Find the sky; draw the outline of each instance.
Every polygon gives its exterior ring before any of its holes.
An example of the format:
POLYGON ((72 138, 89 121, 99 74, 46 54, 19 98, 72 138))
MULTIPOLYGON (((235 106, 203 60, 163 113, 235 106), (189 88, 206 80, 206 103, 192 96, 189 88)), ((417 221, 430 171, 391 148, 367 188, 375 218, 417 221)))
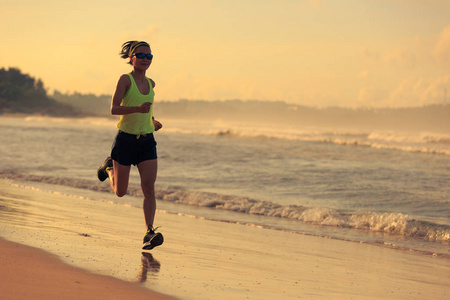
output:
POLYGON ((195 100, 226 100, 230 99, 282 101, 294 104, 318 107, 338 106, 343 107, 407 107, 450 102, 450 0, 191 0, 145 0, 141 1, 95 0, 0 0, 0 68, 19 68, 25 73, 42 80, 50 94, 55 90, 65 93, 113 94, 118 78, 133 69, 118 54, 123 43, 130 40, 143 40, 151 44, 154 59, 146 75, 156 82, 156 101, 195 100))

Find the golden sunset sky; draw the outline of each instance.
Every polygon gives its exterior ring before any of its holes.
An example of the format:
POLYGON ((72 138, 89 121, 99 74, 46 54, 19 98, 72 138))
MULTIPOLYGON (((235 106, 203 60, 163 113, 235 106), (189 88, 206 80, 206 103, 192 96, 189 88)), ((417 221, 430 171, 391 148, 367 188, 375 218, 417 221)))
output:
POLYGON ((118 54, 123 43, 129 40, 144 40, 151 43, 154 59, 147 75, 156 81, 156 100, 200 99, 205 100, 279 100, 295 104, 323 107, 330 106, 357 107, 398 107, 442 103, 447 89, 447 103, 450 97, 450 0, 183 0, 143 0, 139 1, 95 0, 0 0, 0 68, 15 67, 30 75, 42 79, 48 91, 112 94, 119 76, 132 70, 118 54))

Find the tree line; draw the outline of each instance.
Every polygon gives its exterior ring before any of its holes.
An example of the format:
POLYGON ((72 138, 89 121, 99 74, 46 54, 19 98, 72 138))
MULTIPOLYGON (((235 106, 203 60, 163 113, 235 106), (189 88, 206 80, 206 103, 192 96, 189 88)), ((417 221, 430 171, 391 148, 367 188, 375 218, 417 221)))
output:
POLYGON ((20 69, 14 68, 4 69, 6 68, 0 68, 0 113, 38 113, 46 115, 76 116, 80 113, 78 110, 69 105, 58 102, 48 95, 43 83, 42 80, 34 78, 27 74, 23 74, 20 69))

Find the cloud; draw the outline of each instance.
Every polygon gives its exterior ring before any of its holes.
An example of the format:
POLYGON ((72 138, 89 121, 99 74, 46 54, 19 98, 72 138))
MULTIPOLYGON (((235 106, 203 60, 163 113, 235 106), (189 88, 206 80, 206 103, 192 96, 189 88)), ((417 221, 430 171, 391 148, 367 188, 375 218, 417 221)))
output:
POLYGON ((388 96, 388 92, 386 90, 376 86, 370 85, 360 88, 360 89, 358 93, 358 104, 362 106, 375 106, 373 107, 387 106, 386 104, 386 100, 388 96))
POLYGON ((159 24, 149 24, 148 26, 143 28, 139 30, 135 30, 131 31, 130 30, 122 31, 119 35, 119 40, 121 41, 136 40, 144 40, 150 41, 154 40, 156 36, 158 36, 161 31, 161 25, 159 24))
POLYGON ((360 79, 368 79, 370 74, 368 70, 366 69, 363 70, 359 73, 357 77, 360 79))
POLYGON ((445 93, 446 89, 450 82, 450 76, 444 76, 428 79, 421 77, 411 76, 401 81, 393 90, 387 90, 380 87, 379 86, 369 85, 360 88, 358 95, 358 103, 363 106, 386 107, 408 107, 442 103, 444 102, 445 93))
POLYGON ((150 36, 159 33, 161 29, 161 25, 157 24, 149 24, 147 27, 137 33, 144 36, 150 36))
POLYGON ((363 61, 366 66, 373 66, 380 67, 378 66, 397 67, 401 67, 410 68, 416 65, 416 54, 409 49, 415 47, 409 46, 397 47, 391 48, 381 53, 377 51, 371 50, 365 47, 366 48, 361 49, 361 54, 363 61))
POLYGON ((322 3, 320 0, 308 0, 309 4, 314 7, 317 8, 321 8, 323 4, 322 3))
POLYGON ((438 41, 436 43, 432 52, 432 56, 437 63, 450 65, 450 26, 448 26, 443 29, 444 30, 440 33, 438 41))
POLYGON ((415 62, 416 60, 414 54, 404 48, 400 47, 399 47, 391 49, 383 58, 383 61, 389 66, 413 67, 415 66, 415 62))
POLYGON ((415 77, 410 77, 403 80, 390 94, 387 103, 395 104, 395 106, 413 106, 440 103, 444 102, 444 95, 446 88, 450 82, 450 76, 443 76, 435 78, 429 79, 415 77))
POLYGON ((380 54, 376 51, 370 50, 366 47, 365 47, 361 49, 361 54, 363 59, 366 64, 376 63, 378 62, 380 58, 380 54))
POLYGON ((429 60, 430 47, 434 47, 430 39, 419 36, 413 36, 415 37, 402 38, 398 38, 395 43, 389 42, 382 42, 369 46, 368 44, 361 47, 359 51, 362 61, 364 68, 373 67, 377 68, 381 67, 401 69, 410 69, 418 67, 422 63, 424 63, 424 58, 429 60))

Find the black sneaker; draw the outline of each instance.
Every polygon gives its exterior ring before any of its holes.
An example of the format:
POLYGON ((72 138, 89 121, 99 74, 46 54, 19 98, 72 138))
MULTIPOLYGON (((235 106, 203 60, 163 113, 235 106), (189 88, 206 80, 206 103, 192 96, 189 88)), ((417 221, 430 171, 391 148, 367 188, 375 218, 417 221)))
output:
POLYGON ((149 228, 143 240, 143 245, 142 249, 146 250, 150 250, 157 246, 161 245, 163 243, 164 239, 162 234, 158 232, 159 233, 155 233, 155 230, 157 229, 149 228))
POLYGON ((106 171, 107 168, 111 168, 113 167, 113 163, 111 157, 107 157, 102 165, 102 166, 99 167, 97 171, 98 179, 103 182, 104 181, 108 178, 108 174, 106 171))

